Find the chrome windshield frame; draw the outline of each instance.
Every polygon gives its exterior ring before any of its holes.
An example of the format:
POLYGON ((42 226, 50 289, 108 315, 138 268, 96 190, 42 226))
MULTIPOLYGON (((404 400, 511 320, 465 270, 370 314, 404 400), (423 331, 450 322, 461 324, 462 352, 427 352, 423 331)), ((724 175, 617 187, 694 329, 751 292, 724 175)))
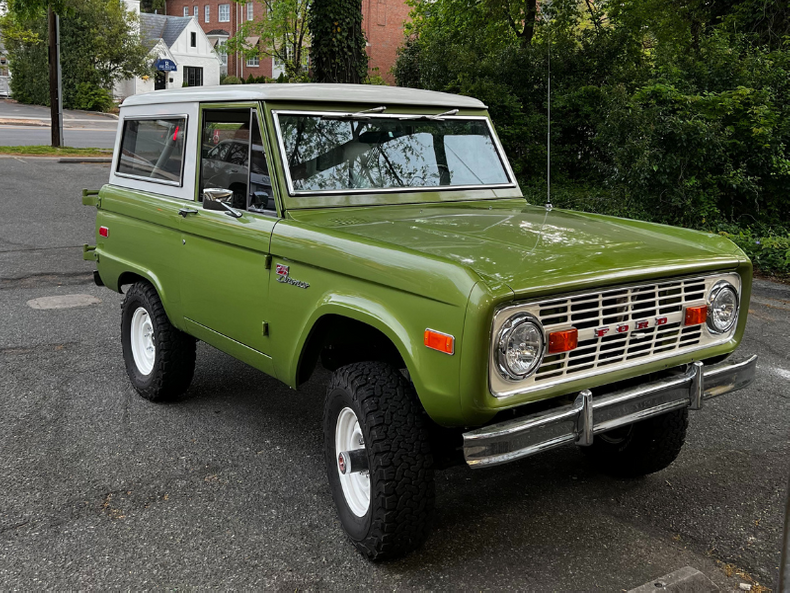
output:
MULTIPOLYGON (((289 197, 310 196, 322 196, 360 194, 371 194, 471 190, 514 188, 518 187, 514 174, 489 117, 483 116, 463 115, 443 116, 441 120, 464 120, 485 121, 498 158, 509 181, 508 183, 492 184, 437 186, 404 187, 382 188, 354 188, 335 190, 295 190, 285 149, 284 140, 280 123, 280 115, 298 115, 348 119, 348 112, 332 111, 290 110, 271 110, 274 123, 278 148, 286 181, 289 197)), ((415 118, 415 114, 407 113, 378 113, 371 114, 370 118, 407 119, 415 118)), ((429 117, 434 114, 425 113, 429 117)))

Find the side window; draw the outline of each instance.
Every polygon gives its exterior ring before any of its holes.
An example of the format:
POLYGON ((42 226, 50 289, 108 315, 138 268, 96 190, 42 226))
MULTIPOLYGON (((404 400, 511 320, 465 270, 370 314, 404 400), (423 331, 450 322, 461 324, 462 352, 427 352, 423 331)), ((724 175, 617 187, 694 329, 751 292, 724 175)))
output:
POLYGON ((182 179, 186 125, 186 118, 175 118, 143 119, 124 119, 120 153, 117 169, 117 174, 144 178, 151 181, 180 184, 182 179))
POLYGON ((230 206, 242 210, 272 213, 275 209, 271 185, 258 123, 256 110, 245 109, 241 110, 229 109, 225 110, 204 110, 201 138, 201 167, 198 199, 202 201, 202 193, 205 188, 219 188, 233 191, 230 206))

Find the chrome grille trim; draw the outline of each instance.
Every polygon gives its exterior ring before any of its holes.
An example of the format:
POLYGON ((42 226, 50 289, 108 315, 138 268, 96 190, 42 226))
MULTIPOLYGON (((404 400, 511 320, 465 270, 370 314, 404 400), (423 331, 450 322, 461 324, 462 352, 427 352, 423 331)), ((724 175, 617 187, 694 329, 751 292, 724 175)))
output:
POLYGON ((503 307, 495 314, 492 330, 492 344, 496 344, 496 337, 501 327, 510 316, 517 313, 530 313, 542 322, 546 337, 551 332, 574 328, 578 329, 578 347, 570 352, 545 356, 537 371, 532 376, 520 381, 506 380, 495 370, 493 346, 489 358, 489 380, 491 393, 497 398, 526 393, 575 380, 633 367, 724 343, 731 339, 737 324, 727 334, 713 334, 706 325, 683 327, 684 307, 707 304, 707 295, 717 281, 726 280, 734 285, 740 297, 741 289, 740 277, 734 273, 669 279, 540 299, 503 307), (610 332, 602 337, 595 336, 595 329, 609 327, 610 332), (646 321, 650 327, 635 329, 636 321, 646 321), (664 325, 656 325, 657 318, 666 318, 664 325))

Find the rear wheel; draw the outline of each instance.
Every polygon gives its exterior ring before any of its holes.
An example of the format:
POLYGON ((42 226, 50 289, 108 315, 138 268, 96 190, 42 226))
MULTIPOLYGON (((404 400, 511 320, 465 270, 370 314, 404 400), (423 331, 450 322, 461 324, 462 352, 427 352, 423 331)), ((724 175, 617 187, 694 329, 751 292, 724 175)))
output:
POLYGON ((359 551, 375 561, 402 556, 415 549, 423 542, 429 531, 434 502, 433 460, 430 449, 428 421, 410 384, 397 369, 387 364, 369 362, 352 364, 338 369, 333 375, 328 388, 324 415, 325 457, 330 488, 343 529, 359 551))
POLYGON ((684 443, 688 424, 688 408, 683 408, 630 425, 618 428, 595 436, 591 447, 579 447, 593 462, 598 469, 612 475, 623 477, 639 477, 662 470, 671 464, 678 456, 684 443))
POLYGON ((156 290, 149 282, 136 282, 127 292, 122 307, 122 347, 126 370, 132 384, 141 396, 152 401, 164 401, 181 395, 190 385, 194 373, 196 352, 195 339, 171 326, 156 290))

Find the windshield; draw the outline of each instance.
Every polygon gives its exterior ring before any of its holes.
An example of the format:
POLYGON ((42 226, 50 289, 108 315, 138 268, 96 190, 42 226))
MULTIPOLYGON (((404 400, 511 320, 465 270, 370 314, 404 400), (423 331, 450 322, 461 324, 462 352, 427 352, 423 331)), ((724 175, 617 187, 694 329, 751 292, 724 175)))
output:
POLYGON ((508 185, 512 183, 505 169, 486 118, 418 116, 350 116, 346 114, 313 114, 276 112, 280 131, 281 152, 288 168, 290 193, 345 192, 391 189, 452 188, 508 185))

